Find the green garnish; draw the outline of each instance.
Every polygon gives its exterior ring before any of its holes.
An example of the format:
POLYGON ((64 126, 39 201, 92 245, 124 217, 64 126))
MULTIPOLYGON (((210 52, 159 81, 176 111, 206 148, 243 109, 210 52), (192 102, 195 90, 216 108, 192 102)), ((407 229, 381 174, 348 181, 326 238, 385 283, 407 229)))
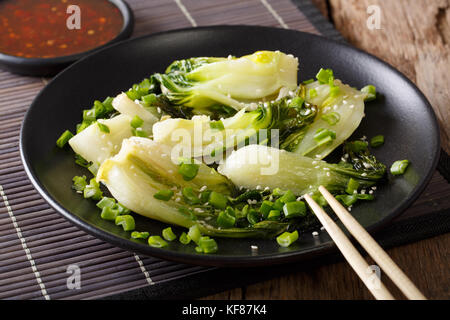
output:
POLYGON ((98 122, 97 123, 97 124, 101 132, 106 133, 110 133, 110 130, 108 126, 102 123, 98 122))
POLYGON ((288 247, 294 242, 298 240, 299 235, 297 230, 293 231, 295 232, 285 232, 276 238, 278 244, 283 247, 288 247))
POLYGON ((286 203, 283 207, 283 212, 285 217, 288 218, 302 217, 306 216, 306 206, 304 202, 302 201, 293 201, 295 202, 290 202, 286 203))
POLYGON ((131 238, 136 239, 147 239, 149 237, 149 233, 147 232, 143 232, 133 231, 131 234, 131 238))
POLYGON ((171 199, 174 194, 175 193, 171 190, 160 190, 154 194, 153 197, 159 200, 168 201, 171 199))
POLYGON ((163 229, 162 234, 163 238, 168 241, 172 241, 176 239, 177 238, 173 231, 171 227, 166 227, 168 228, 163 229))
POLYGON ((409 160, 398 160, 393 163, 390 169, 390 172, 394 175, 403 175, 406 171, 407 167, 409 166, 410 162, 409 160))
POLYGON ((374 137, 370 140, 370 143, 371 147, 375 147, 375 148, 380 146, 384 144, 385 140, 384 136, 382 135, 378 135, 374 137))
POLYGON ((368 85, 364 87, 360 90, 360 91, 367 94, 367 98, 366 96, 365 101, 366 102, 372 101, 376 99, 376 87, 373 85, 368 85))
POLYGON ((135 229, 135 223, 134 218, 130 215, 120 215, 115 218, 115 223, 116 225, 120 225, 122 226, 124 231, 131 231, 135 229))
POLYGON ((148 239, 148 244, 153 247, 160 248, 168 246, 168 243, 159 236, 150 236, 148 239))
POLYGON ((179 238, 179 242, 185 245, 189 244, 191 240, 190 236, 184 232, 183 231, 179 238))
POLYGON ((208 202, 213 206, 218 209, 225 209, 227 205, 228 201, 227 197, 217 192, 213 191, 210 194, 208 202))
POLYGON ((138 115, 135 115, 131 121, 130 124, 132 125, 130 126, 136 129, 140 127, 142 127, 142 126, 144 122, 138 115))
POLYGON ((338 123, 340 119, 340 117, 339 113, 335 112, 330 112, 332 113, 329 113, 322 115, 321 119, 325 121, 330 125, 334 125, 338 123))
POLYGON ((56 143, 56 144, 59 148, 63 148, 67 143, 74 135, 68 130, 66 130, 58 139, 56 143))
POLYGON ((178 173, 180 173, 185 181, 190 181, 195 178, 197 174, 199 169, 199 165, 192 162, 194 161, 190 160, 187 160, 183 159, 179 166, 178 173))

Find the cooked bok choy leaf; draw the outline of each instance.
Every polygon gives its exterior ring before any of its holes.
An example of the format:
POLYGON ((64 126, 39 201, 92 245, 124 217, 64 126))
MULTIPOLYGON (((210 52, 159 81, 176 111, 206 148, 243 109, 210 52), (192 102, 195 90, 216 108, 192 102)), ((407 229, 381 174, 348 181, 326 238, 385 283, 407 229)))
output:
POLYGON ((349 86, 344 84, 339 80, 332 80, 332 85, 329 83, 322 83, 318 81, 313 82, 306 85, 306 101, 318 107, 318 113, 313 123, 309 126, 301 139, 295 148, 288 148, 288 150, 307 157, 318 159, 322 159, 332 152, 335 148, 342 144, 356 130, 364 116, 364 102, 365 94, 349 86), (330 133, 328 137, 323 135, 320 139, 320 131, 330 133))
POLYGON ((365 150, 358 152, 351 152, 348 157, 353 164, 330 164, 324 161, 316 160, 283 150, 260 145, 250 145, 235 151, 218 167, 218 171, 229 178, 236 186, 251 189, 255 189, 259 186, 264 188, 290 190, 297 196, 316 191, 321 184, 333 193, 344 193, 350 179, 356 180, 361 188, 372 186, 385 176, 386 168, 365 150))
POLYGON ((249 227, 234 227, 223 229, 217 225, 217 219, 220 211, 208 203, 202 201, 202 193, 207 185, 207 192, 219 194, 226 199, 231 194, 233 186, 226 178, 202 163, 198 163, 198 173, 192 180, 186 181, 178 171, 178 164, 171 161, 170 154, 170 149, 149 139, 133 137, 124 141, 122 148, 118 154, 112 158, 105 161, 100 168, 96 179, 104 184, 116 200, 134 212, 144 216, 164 222, 189 228, 197 224, 202 234, 213 236, 232 237, 270 237, 285 231, 287 224, 274 221, 263 221, 249 227), (161 199, 154 196, 162 190, 173 190, 174 194, 161 199))
POLYGON ((186 154, 196 157, 203 156, 206 163, 210 163, 217 159, 221 159, 222 152, 234 147, 241 147, 247 144, 270 142, 272 129, 278 129, 275 143, 279 143, 278 139, 286 146, 291 146, 298 142, 298 138, 302 135, 300 131, 305 130, 314 120, 316 113, 316 108, 308 104, 303 104, 303 99, 294 94, 269 102, 257 104, 255 110, 246 113, 246 107, 238 112, 234 116, 216 121, 205 115, 192 117, 192 119, 169 119, 155 123, 153 130, 153 140, 172 146, 176 146, 186 154))
POLYGON ((112 104, 113 108, 122 114, 128 115, 132 119, 137 116, 144 121, 141 126, 143 130, 149 132, 150 134, 154 123, 159 122, 159 118, 148 110, 145 107, 129 98, 126 93, 121 93, 113 100, 112 104))
POLYGON ((131 118, 127 115, 122 114, 106 120, 99 119, 98 122, 106 126, 110 132, 106 133, 101 130, 99 126, 94 123, 90 125, 82 131, 77 134, 69 140, 69 144, 75 152, 88 161, 101 164, 103 161, 119 152, 123 140, 132 136, 132 133, 130 125, 131 118))
POLYGON ((155 78, 160 82, 162 92, 174 105, 181 105, 192 108, 197 112, 204 113, 216 106, 227 106, 237 111, 242 109, 249 102, 276 97, 280 89, 284 87, 293 91, 297 86, 297 78, 298 60, 291 55, 287 55, 278 51, 259 51, 252 54, 237 58, 232 57, 226 58, 203 57, 177 61, 173 62, 167 69, 165 74, 156 74, 155 78))

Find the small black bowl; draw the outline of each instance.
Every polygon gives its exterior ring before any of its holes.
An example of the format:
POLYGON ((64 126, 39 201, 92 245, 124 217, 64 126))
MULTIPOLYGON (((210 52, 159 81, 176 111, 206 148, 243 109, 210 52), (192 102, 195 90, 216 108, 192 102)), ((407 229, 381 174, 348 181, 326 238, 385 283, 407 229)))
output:
POLYGON ((122 29, 117 36, 107 43, 87 51, 70 55, 52 58, 27 58, 14 56, 6 54, 0 52, 0 68, 17 74, 35 76, 53 76, 74 62, 85 56, 109 45, 120 41, 129 38, 132 33, 134 26, 134 16, 132 10, 126 2, 122 0, 107 0, 118 8, 123 16, 124 22, 122 29))

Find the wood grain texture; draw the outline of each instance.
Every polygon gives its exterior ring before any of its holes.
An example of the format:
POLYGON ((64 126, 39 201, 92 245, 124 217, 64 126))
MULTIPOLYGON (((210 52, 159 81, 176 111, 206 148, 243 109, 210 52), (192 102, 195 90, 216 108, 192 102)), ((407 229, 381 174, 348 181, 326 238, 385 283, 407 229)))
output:
MULTIPOLYGON (((245 290, 245 299, 251 300, 256 299, 272 299, 276 300, 295 299, 374 299, 355 273, 345 261, 327 265, 314 264, 308 265, 299 272, 249 286, 245 290)), ((388 253, 427 297, 431 299, 448 299, 450 295, 449 291, 450 285, 448 273, 450 235, 446 234, 411 244, 390 249, 388 253)), ((403 298, 401 293, 390 280, 382 273, 382 280, 390 292, 397 298, 403 298)), ((366 259, 370 265, 375 263, 369 258, 366 259)))
POLYGON ((440 121, 442 145, 446 151, 450 153, 450 107, 449 103, 450 93, 450 0, 394 0, 330 0, 331 14, 336 27, 350 43, 375 55, 396 67, 416 84, 420 88, 430 101, 440 121), (367 26, 367 20, 369 16, 366 9, 371 5, 378 5, 381 11, 380 29, 369 30, 367 26))

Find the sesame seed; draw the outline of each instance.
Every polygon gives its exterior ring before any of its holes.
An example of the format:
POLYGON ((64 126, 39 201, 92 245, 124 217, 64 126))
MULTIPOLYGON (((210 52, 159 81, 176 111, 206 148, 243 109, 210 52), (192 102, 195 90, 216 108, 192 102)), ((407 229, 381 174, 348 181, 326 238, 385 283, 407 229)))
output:
POLYGON ((315 237, 316 237, 320 234, 316 231, 315 231, 311 233, 313 234, 312 235, 315 237))

